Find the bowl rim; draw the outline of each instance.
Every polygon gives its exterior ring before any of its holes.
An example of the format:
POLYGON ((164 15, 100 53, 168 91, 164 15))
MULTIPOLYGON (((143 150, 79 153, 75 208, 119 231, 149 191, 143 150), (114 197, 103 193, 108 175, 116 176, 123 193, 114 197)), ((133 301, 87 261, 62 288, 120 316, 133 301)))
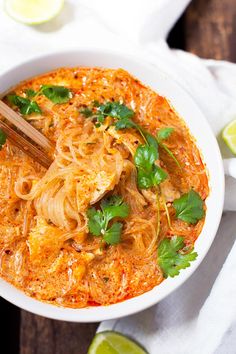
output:
MULTIPOLYGON (((61 56, 71 56, 80 54, 92 56, 97 55, 114 57, 114 58, 128 61, 135 66, 151 71, 158 76, 162 75, 184 98, 187 98, 188 103, 195 109, 203 126, 203 131, 207 136, 211 149, 214 153, 215 170, 218 171, 213 175, 218 181, 217 183, 219 188, 216 193, 217 199, 217 206, 214 215, 214 223, 210 228, 210 236, 205 241, 206 244, 203 251, 198 256, 197 260, 192 264, 190 268, 185 269, 178 277, 171 279, 172 283, 170 287, 169 278, 151 290, 143 294, 127 300, 111 305, 76 309, 61 307, 43 302, 30 297, 4 280, 0 278, 0 296, 17 306, 38 315, 53 319, 75 322, 96 322, 124 317, 144 310, 152 306, 160 301, 174 291, 188 279, 195 271, 205 257, 215 237, 220 222, 223 209, 225 184, 223 166, 220 150, 215 137, 206 119, 200 109, 191 96, 182 86, 181 84, 167 74, 157 66, 152 65, 142 58, 120 51, 97 48, 85 47, 78 47, 77 49, 69 50, 68 49, 39 56, 29 59, 7 70, 0 75, 0 81, 6 76, 11 75, 28 65, 33 66, 42 61, 60 57, 61 56), (156 290, 164 287, 164 290, 156 294, 156 290)), ((198 145, 198 139, 193 135, 198 145)), ((207 209, 206 217, 210 214, 207 209)), ((55 65, 55 69, 62 66, 55 65)), ((188 127, 188 122, 183 118, 188 127)), ((202 229, 205 230, 205 223, 202 229)), ((202 231, 198 239, 201 237, 202 231)), ((29 79, 26 76, 25 80, 29 79)), ((141 83, 144 80, 140 79, 141 83)), ((203 160, 205 160, 203 153, 203 160)))

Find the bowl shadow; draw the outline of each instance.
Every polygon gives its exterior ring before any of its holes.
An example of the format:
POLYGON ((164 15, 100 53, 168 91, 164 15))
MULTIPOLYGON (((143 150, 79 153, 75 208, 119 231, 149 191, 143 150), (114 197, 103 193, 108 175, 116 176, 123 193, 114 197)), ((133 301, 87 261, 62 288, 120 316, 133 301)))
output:
POLYGON ((56 32, 58 31, 67 24, 71 22, 75 19, 75 12, 74 5, 70 3, 66 2, 64 5, 63 9, 61 11, 55 18, 48 22, 39 25, 34 27, 35 30, 39 32, 49 33, 52 32, 56 32))

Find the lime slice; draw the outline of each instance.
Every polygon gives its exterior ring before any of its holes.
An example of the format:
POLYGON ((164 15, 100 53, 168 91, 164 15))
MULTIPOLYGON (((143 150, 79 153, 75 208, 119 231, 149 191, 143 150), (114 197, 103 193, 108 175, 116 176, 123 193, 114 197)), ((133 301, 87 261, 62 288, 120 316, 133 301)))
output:
POLYGON ((32 25, 40 24, 48 21, 58 15, 62 8, 65 0, 5 0, 5 8, 8 15, 17 21, 27 24, 32 25))
POLYGON ((97 334, 95 336, 89 348, 88 353, 89 354, 147 354, 147 352, 134 342, 126 337, 116 332, 112 331, 105 331, 97 334))
POLYGON ((236 120, 234 120, 228 124, 224 129, 222 133, 222 137, 225 142, 231 151, 235 154, 236 154, 236 120))

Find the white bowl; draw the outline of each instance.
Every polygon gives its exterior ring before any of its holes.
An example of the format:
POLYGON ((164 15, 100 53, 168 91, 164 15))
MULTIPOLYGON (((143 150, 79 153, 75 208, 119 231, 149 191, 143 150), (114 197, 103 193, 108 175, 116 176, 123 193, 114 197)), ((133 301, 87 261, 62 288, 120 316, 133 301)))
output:
POLYGON ((22 292, 0 278, 0 295, 7 300, 20 307, 36 314, 55 319, 78 322, 94 322, 126 316, 145 309, 157 303, 183 284, 197 268, 207 253, 213 241, 218 228, 222 213, 224 196, 224 175, 221 155, 215 138, 205 118, 191 97, 170 77, 161 71, 137 59, 126 55, 108 51, 92 49, 79 49, 74 51, 62 52, 44 56, 31 60, 19 65, 0 76, 0 92, 3 92, 25 79, 50 71, 59 67, 80 66, 96 66, 110 68, 121 68, 125 69, 162 95, 168 98, 178 113, 182 116, 194 137, 201 152, 209 173, 210 193, 206 201, 207 209, 204 227, 195 244, 195 248, 198 254, 197 260, 188 268, 182 271, 178 277, 167 279, 151 290, 139 296, 113 305, 76 309, 64 308, 44 303, 29 297, 22 292))

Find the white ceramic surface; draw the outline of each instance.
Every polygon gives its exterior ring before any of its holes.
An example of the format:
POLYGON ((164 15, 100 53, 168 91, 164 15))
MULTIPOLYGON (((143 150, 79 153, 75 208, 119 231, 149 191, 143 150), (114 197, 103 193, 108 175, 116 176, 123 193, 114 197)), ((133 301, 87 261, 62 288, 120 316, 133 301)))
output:
POLYGON ((97 66, 111 68, 124 68, 160 94, 168 98, 174 107, 187 124, 196 140, 208 170, 210 178, 210 194, 206 201, 207 207, 206 220, 202 231, 194 246, 198 254, 198 258, 190 267, 182 271, 178 277, 167 279, 158 286, 143 295, 113 305, 78 309, 71 309, 59 307, 41 302, 31 298, 6 282, 0 279, 0 295, 17 306, 36 314, 55 319, 78 322, 94 322, 126 316, 145 309, 155 304, 172 292, 190 277, 202 261, 213 241, 221 218, 224 196, 224 176, 222 160, 216 140, 205 118, 190 96, 175 82, 163 72, 142 61, 124 54, 85 48, 74 51, 57 53, 31 60, 20 65, 0 76, 0 92, 2 93, 19 82, 36 75, 64 66, 97 66))

